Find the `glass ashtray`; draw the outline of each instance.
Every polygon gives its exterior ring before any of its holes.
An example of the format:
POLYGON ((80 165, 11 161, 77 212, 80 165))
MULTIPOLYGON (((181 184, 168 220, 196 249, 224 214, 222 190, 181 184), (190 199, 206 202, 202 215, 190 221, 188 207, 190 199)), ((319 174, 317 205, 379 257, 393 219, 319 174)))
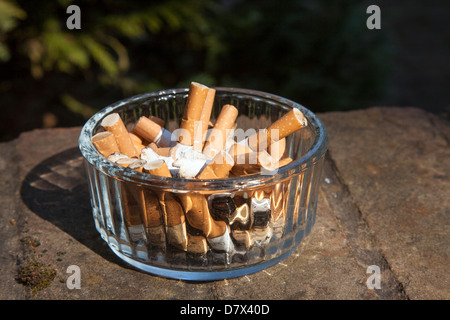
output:
POLYGON ((127 127, 131 128, 141 116, 154 116, 164 120, 164 128, 171 133, 178 128, 188 96, 189 88, 172 89, 138 95, 118 102, 106 107, 91 117, 83 127, 79 139, 79 147, 85 159, 93 218, 95 227, 114 253, 123 260, 138 269, 152 274, 170 278, 195 281, 217 280, 242 276, 268 268, 289 256, 309 233, 315 222, 319 185, 325 153, 328 147, 328 136, 321 122, 311 111, 299 104, 278 96, 259 91, 235 88, 217 87, 211 117, 213 122, 223 105, 230 104, 238 108, 237 127, 244 131, 264 129, 295 107, 307 118, 307 126, 286 137, 284 154, 293 161, 271 172, 262 172, 223 179, 187 179, 157 176, 117 165, 100 154, 91 142, 91 138, 102 130, 101 123, 104 118, 113 113, 118 113, 127 127), (222 228, 212 237, 207 237, 203 231, 193 226, 186 215, 186 205, 189 201, 200 204, 208 214, 208 218, 222 228), (176 224, 168 216, 175 213, 178 219, 176 224))

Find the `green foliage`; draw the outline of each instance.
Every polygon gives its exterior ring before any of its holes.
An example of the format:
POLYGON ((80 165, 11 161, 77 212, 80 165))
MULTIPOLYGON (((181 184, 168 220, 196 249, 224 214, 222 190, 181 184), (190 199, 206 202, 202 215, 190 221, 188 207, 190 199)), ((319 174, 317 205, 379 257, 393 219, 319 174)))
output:
POLYGON ((8 47, 5 43, 7 39, 7 33, 16 28, 20 20, 26 19, 26 12, 21 9, 17 4, 11 1, 5 0, 0 0, 0 62, 4 61, 8 61, 10 58, 10 51, 8 47))
MULTIPOLYGON (((366 27, 366 9, 355 0, 294 0, 279 2, 268 0, 249 0, 215 1, 211 0, 125 1, 94 0, 77 3, 70 0, 46 1, 20 0, 0 0, 0 68, 6 68, 5 74, 23 74, 25 70, 37 84, 57 75, 64 75, 70 89, 55 88, 55 99, 82 122, 93 111, 113 101, 98 98, 113 93, 117 99, 140 93, 174 87, 186 86, 193 80, 214 86, 237 86, 271 92, 296 100, 315 111, 338 110, 359 107, 381 94, 389 60, 388 42, 383 31, 369 31, 366 27), (66 8, 74 2, 81 8, 81 30, 69 30, 66 26, 66 8), (99 94, 83 95, 85 83, 89 88, 96 88, 99 94)), ((3 76, 0 80, 0 88, 16 86, 3 76)), ((40 108, 49 108, 43 104, 40 108)))

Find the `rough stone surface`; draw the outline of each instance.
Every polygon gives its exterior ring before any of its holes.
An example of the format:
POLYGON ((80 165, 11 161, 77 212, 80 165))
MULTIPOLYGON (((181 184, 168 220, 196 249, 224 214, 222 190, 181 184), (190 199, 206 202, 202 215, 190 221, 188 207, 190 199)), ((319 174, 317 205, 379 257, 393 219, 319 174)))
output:
POLYGON ((284 299, 450 299, 449 284, 450 148, 450 125, 437 117, 415 108, 373 108, 365 110, 319 114, 330 135, 330 145, 325 164, 320 190, 316 222, 311 233, 291 256, 280 263, 264 271, 238 278, 220 281, 195 283, 162 278, 137 271, 116 257, 99 236, 93 224, 82 158, 77 146, 80 128, 37 130, 24 133, 13 141, 0 144, 0 193, 0 299, 193 299, 284 299), (40 261, 57 269, 57 276, 50 286, 34 294, 17 280, 20 260, 31 250, 24 239, 37 239, 39 245, 33 248, 40 261), (65 283, 70 275, 67 270, 70 265, 79 265, 81 272, 81 289, 69 289, 65 283), (366 282, 371 274, 366 271, 373 264, 381 269, 381 289, 368 289, 366 282))

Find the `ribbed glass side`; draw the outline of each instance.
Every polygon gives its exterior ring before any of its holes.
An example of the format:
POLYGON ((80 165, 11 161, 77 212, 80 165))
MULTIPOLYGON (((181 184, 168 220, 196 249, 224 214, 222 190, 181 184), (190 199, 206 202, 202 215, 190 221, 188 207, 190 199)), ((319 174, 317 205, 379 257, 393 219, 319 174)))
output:
MULTIPOLYGON (((80 148, 84 156, 89 184, 93 218, 97 230, 115 253, 124 260, 142 270, 169 277, 192 280, 209 280, 237 276, 260 270, 284 258, 292 252, 310 232, 315 220, 319 185, 326 145, 311 154, 318 141, 316 124, 313 120, 309 126, 287 137, 285 154, 295 161, 307 156, 308 160, 300 163, 276 179, 260 175, 244 180, 239 180, 230 188, 229 180, 222 190, 219 183, 210 188, 207 182, 202 188, 190 182, 176 181, 152 185, 139 178, 138 173, 126 173, 132 170, 116 166, 104 163, 88 143, 91 136, 100 130, 101 117, 94 122, 87 124, 89 131, 83 131, 80 137, 80 148), (202 228, 191 214, 188 207, 202 206, 203 217, 202 228), (205 234, 205 224, 215 225, 215 232, 213 236, 205 234)), ((212 116, 217 116, 222 105, 229 103, 234 105, 240 110, 236 126, 244 130, 265 128, 289 110, 285 102, 246 92, 237 94, 218 90, 212 116)), ((150 96, 120 104, 107 110, 102 117, 112 112, 118 112, 127 125, 131 125, 141 116, 155 115, 164 119, 168 130, 176 129, 187 98, 187 92, 170 92, 162 95, 150 96)))
POLYGON ((300 174, 275 184, 229 193, 203 193, 197 196, 204 198, 214 219, 226 222, 227 228, 223 241, 229 241, 228 249, 221 244, 211 243, 201 232, 190 225, 187 218, 183 224, 172 226, 164 216, 171 213, 161 209, 160 194, 164 192, 164 199, 169 193, 172 201, 177 203, 179 208, 183 207, 180 197, 186 196, 182 193, 156 190, 122 181, 101 172, 91 165, 86 165, 90 186, 92 210, 95 225, 104 240, 114 249, 130 258, 156 267, 190 271, 195 270, 230 270, 260 263, 277 257, 297 247, 305 235, 309 233, 315 220, 318 187, 323 158, 312 167, 308 168, 300 174), (223 202, 235 209, 227 215, 223 211, 223 202), (220 202, 220 210, 216 209, 220 202), (154 218, 159 215, 159 220, 154 218))

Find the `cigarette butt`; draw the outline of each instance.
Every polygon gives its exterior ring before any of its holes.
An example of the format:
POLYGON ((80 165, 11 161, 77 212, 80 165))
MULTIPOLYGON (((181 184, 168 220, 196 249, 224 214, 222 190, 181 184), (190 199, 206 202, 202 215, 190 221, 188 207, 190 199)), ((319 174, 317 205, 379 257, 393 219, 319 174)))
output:
POLYGON ((114 135, 110 132, 108 131, 104 131, 106 132, 102 132, 98 133, 91 138, 91 141, 96 148, 99 152, 101 154, 105 157, 107 157, 114 153, 119 151, 114 135))
POLYGON ((144 116, 141 116, 133 129, 133 133, 146 140, 150 143, 153 142, 159 146, 164 147, 170 146, 172 140, 171 133, 164 128, 159 124, 155 122, 144 116))
POLYGON ((156 194, 151 191, 147 189, 143 189, 143 196, 145 207, 144 225, 147 227, 152 227, 159 226, 163 224, 161 208, 160 207, 159 199, 156 194))
POLYGON ((184 145, 189 146, 193 146, 194 142, 194 135, 195 133, 200 131, 201 126, 201 122, 199 120, 183 119, 182 118, 180 125, 179 131, 178 142, 184 145))
POLYGON ((223 178, 227 177, 231 169, 234 165, 234 160, 229 153, 223 151, 216 155, 216 157, 211 161, 211 165, 213 170, 215 174, 218 178, 223 178))
POLYGON ((164 127, 165 123, 166 122, 162 119, 158 117, 152 115, 148 117, 148 118, 162 127, 164 127))
POLYGON ((130 132, 129 134, 132 142, 135 148, 138 153, 139 154, 140 154, 142 149, 146 147, 146 146, 144 143, 143 139, 142 139, 134 133, 130 132))
POLYGON ((113 162, 118 162, 116 161, 122 158, 127 158, 129 157, 119 152, 115 152, 109 156, 108 157, 107 159, 113 162))
POLYGON ((172 176, 169 169, 167 165, 163 159, 155 159, 157 160, 153 160, 146 163, 143 168, 143 172, 148 173, 154 175, 165 177, 172 177, 172 176))
POLYGON ((156 144, 157 143, 152 142, 148 144, 147 147, 151 149, 156 153, 159 148, 156 144))
POLYGON ((165 215, 165 224, 168 226, 173 226, 185 223, 185 217, 183 209, 180 203, 175 197, 174 195, 169 192, 165 192, 159 196, 159 201, 165 215))
POLYGON ((192 82, 189 89, 188 98, 183 118, 184 119, 200 120, 202 111, 206 100, 207 95, 210 90, 211 89, 206 86, 196 82, 192 82))
POLYGON ((304 127, 307 126, 307 119, 299 109, 295 108, 291 110, 279 119, 273 123, 267 128, 268 132, 268 141, 276 141, 282 139, 287 136, 304 127))
POLYGON ((188 243, 186 227, 185 217, 183 209, 181 205, 178 201, 172 194, 168 192, 164 192, 159 195, 159 201, 162 211, 164 215, 164 219, 166 227, 167 237, 168 242, 180 249, 186 251, 188 243))
POLYGON ((207 155, 212 158, 219 152, 222 151, 227 141, 228 134, 235 124, 236 119, 238 115, 238 111, 236 107, 229 104, 223 106, 214 126, 210 133, 208 138, 204 145, 203 152, 207 155))
POLYGON ((144 210, 142 189, 131 184, 121 183, 122 203, 122 208, 123 218, 128 229, 129 234, 131 241, 136 241, 145 240, 145 231, 144 226, 142 220, 143 215, 145 214, 144 210))
POLYGON ((160 160, 161 159, 164 160, 170 172, 172 177, 174 178, 178 178, 179 176, 179 168, 174 166, 174 162, 172 158, 171 157, 167 157, 161 156, 160 160))
POLYGON ((286 138, 283 138, 279 140, 274 142, 267 147, 267 151, 275 161, 279 161, 283 156, 285 152, 286 148, 286 138))
MULTIPOLYGON (((187 101, 185 108, 183 117, 180 125, 180 129, 183 129, 189 132, 190 137, 184 136, 180 136, 178 141, 183 144, 192 146, 194 141, 194 123, 201 121, 202 112, 209 92, 215 89, 211 89, 204 85, 200 84, 196 82, 192 82, 190 85, 187 101)), ((201 125, 200 131, 202 127, 201 125)))
POLYGON ((139 155, 137 151, 134 146, 130 136, 121 118, 118 113, 112 113, 104 118, 101 123, 101 125, 105 130, 110 132, 114 135, 119 151, 120 152, 130 157, 136 157, 139 155))
POLYGON ((180 199, 183 205, 186 217, 190 225, 197 229, 202 230, 205 235, 208 239, 223 235, 226 230, 226 223, 223 221, 215 221, 211 216, 209 209, 207 200, 204 195, 192 194, 185 194, 180 196, 180 199))
POLYGON ((227 153, 222 151, 216 155, 213 160, 210 161, 203 169, 197 177, 197 178, 202 179, 215 179, 226 178, 234 165, 234 161, 232 157, 227 153))
POLYGON ((155 153, 160 156, 167 157, 169 156, 169 152, 171 149, 171 147, 158 147, 156 143, 152 142, 146 146, 155 152, 153 153, 155 153))
POLYGON ((215 173, 212 167, 213 166, 208 165, 206 166, 205 166, 197 176, 196 178, 201 179, 218 179, 218 178, 215 173))
POLYGON ((203 133, 202 137, 204 137, 204 135, 210 124, 210 119, 216 91, 215 89, 209 89, 207 94, 200 119, 202 122, 202 133, 203 133))
POLYGON ((187 251, 193 253, 202 254, 206 253, 209 249, 209 246, 207 241, 205 237, 200 235, 192 235, 188 234, 188 240, 187 251))
POLYGON ((147 189, 143 189, 143 197, 145 209, 143 219, 144 226, 146 227, 147 235, 150 244, 156 246, 164 246, 165 242, 165 236, 163 219, 162 212, 160 207, 159 200, 155 193, 147 189))
POLYGON ((252 136, 248 138, 248 145, 252 150, 257 151, 267 149, 269 145, 286 137, 300 129, 307 126, 307 119, 299 109, 294 108, 273 123, 266 129, 260 130, 252 136))
POLYGON ((162 127, 158 124, 155 122, 144 116, 143 116, 141 117, 140 117, 135 126, 133 129, 133 133, 146 140, 150 142, 150 143, 155 141, 157 137, 161 134, 162 127))
POLYGON ((142 224, 140 212, 139 211, 141 208, 139 201, 140 196, 139 192, 129 185, 122 184, 122 199, 124 203, 123 209, 125 216, 125 221, 128 226, 138 225, 142 224))
POLYGON ((199 132, 194 132, 194 140, 193 144, 194 150, 202 152, 206 138, 207 131, 210 124, 210 119, 216 91, 213 89, 209 89, 202 110, 201 114, 200 119, 201 124, 199 132))
POLYGON ((139 172, 143 172, 143 169, 145 165, 147 162, 145 160, 135 159, 128 165, 128 168, 139 172))

